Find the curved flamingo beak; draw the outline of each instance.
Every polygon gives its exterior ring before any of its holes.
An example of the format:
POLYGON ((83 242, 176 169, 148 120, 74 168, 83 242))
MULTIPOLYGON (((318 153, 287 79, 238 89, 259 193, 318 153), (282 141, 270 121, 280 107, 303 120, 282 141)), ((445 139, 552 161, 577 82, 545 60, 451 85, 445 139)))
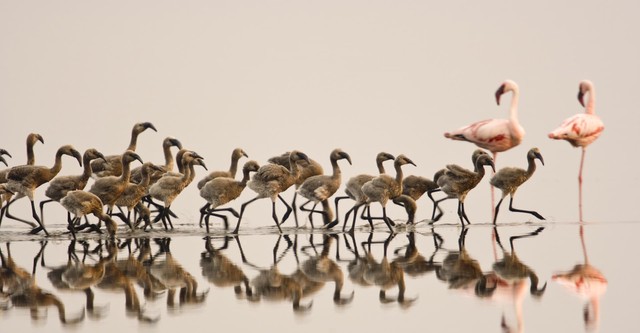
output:
POLYGON ((2 156, 0 153, 0 162, 4 163, 6 167, 7 166, 8 166, 7 162, 6 161, 2 156))
POLYGON ((0 149, 0 156, 2 155, 6 155, 12 158, 12 156, 8 151, 4 149, 0 149))
POLYGON ((584 93, 581 88, 578 93, 578 97, 577 95, 578 100, 583 107, 585 107, 584 100, 584 93))
POLYGON ((535 157, 538 158, 541 162, 544 167, 544 161, 542 155, 539 153, 535 153, 535 157))
POLYGON ((503 93, 504 95, 505 89, 505 84, 502 84, 495 93, 495 96, 497 105, 500 105, 500 98, 503 93))

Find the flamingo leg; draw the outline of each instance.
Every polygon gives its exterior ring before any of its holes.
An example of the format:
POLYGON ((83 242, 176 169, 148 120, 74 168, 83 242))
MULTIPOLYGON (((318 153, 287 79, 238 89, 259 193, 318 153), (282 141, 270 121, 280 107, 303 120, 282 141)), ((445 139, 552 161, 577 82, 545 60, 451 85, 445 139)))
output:
POLYGON ((513 194, 510 199, 510 205, 509 207, 510 211, 517 212, 527 213, 533 215, 537 218, 543 220, 545 220, 545 218, 538 213, 534 211, 525 210, 517 209, 512 206, 513 200, 513 194))
MULTIPOLYGON (((291 209, 293 213, 296 226, 296 229, 298 226, 298 222, 297 209, 296 202, 297 196, 297 192, 294 192, 294 194, 293 198, 291 202, 291 209)), ((283 219, 281 223, 281 224, 285 222, 286 219, 283 215, 283 219)), ((286 214, 287 218, 290 215, 286 214)), ((289 214, 291 213, 290 211, 289 214)))
POLYGON ((353 211, 354 216, 351 230, 353 230, 354 226, 355 226, 355 222, 357 214, 357 211, 362 204, 360 204, 356 203, 353 207, 349 209, 345 215, 345 217, 342 231, 344 232, 346 230, 346 226, 348 221, 349 216, 353 211))
POLYGON ((431 219, 432 221, 436 221, 435 218, 436 210, 439 210, 438 219, 442 216, 443 212, 441 208, 438 206, 437 201, 433 198, 432 193, 437 192, 442 190, 438 188, 438 189, 427 191, 427 195, 432 202, 434 206, 433 207, 431 219))
POLYGON ((239 229, 240 224, 245 210, 247 205, 261 198, 262 197, 258 196, 242 204, 241 207, 240 215, 238 219, 236 227, 233 232, 235 234, 237 234, 239 229))
POLYGON ((38 225, 34 223, 14 216, 9 212, 9 208, 12 203, 13 203, 20 198, 16 197, 8 202, 2 209, 3 214, 0 214, 0 226, 2 221, 3 216, 5 216, 8 218, 27 224, 33 228, 34 228, 38 225))
POLYGON ((274 199, 272 202, 272 217, 280 233, 282 233, 282 230, 280 226, 280 222, 278 221, 278 217, 276 213, 276 203, 274 199))
POLYGON ((30 231, 30 234, 36 234, 41 231, 44 231, 46 236, 50 236, 48 232, 42 223, 36 211, 35 204, 33 200, 31 200, 32 215, 39 225, 39 226, 35 228, 30 231))
MULTIPOLYGON (((282 220, 280 223, 280 224, 285 222, 288 218, 293 210, 293 209, 284 199, 279 193, 278 196, 278 197, 285 206, 286 207, 286 211, 282 218, 282 220)), ((296 227, 298 227, 298 224, 296 219, 296 227)), ((294 198, 295 200, 295 195, 294 198)))
POLYGON ((395 234, 395 232, 392 227, 392 225, 395 225, 393 221, 389 218, 387 217, 386 210, 386 206, 383 205, 382 207, 383 213, 383 219, 392 234, 395 234))
POLYGON ((583 221, 583 217, 582 192, 582 182, 583 178, 582 177, 584 161, 585 157, 586 149, 583 147, 582 149, 580 166, 579 169, 578 181, 579 185, 579 219, 581 223, 583 221))
POLYGON ((53 199, 46 199, 48 200, 44 200, 39 203, 40 211, 40 216, 42 217, 42 221, 44 224, 44 217, 43 210, 44 204, 45 204, 49 202, 54 201, 53 199))
POLYGON ((494 226, 496 223, 499 210, 499 208, 504 198, 504 195, 499 201, 494 210, 494 215, 493 222, 494 226))
POLYGON ((203 226, 203 221, 206 214, 207 216, 210 205, 210 204, 208 201, 204 206, 200 208, 200 212, 199 225, 201 229, 203 226))
POLYGON ((335 197, 334 201, 336 212, 336 220, 331 223, 333 225, 337 225, 339 222, 339 212, 338 207, 339 201, 345 199, 350 198, 347 196, 338 196, 340 197, 335 197))
POLYGON ((222 219, 226 230, 228 229, 228 219, 226 215, 218 214, 214 213, 214 212, 219 210, 212 209, 207 212, 207 215, 205 219, 206 232, 209 233, 209 220, 210 216, 214 216, 222 219))
POLYGON ((442 210, 439 206, 439 203, 445 200, 450 199, 449 197, 447 197, 434 201, 434 212, 432 213, 435 213, 435 207, 438 207, 439 213, 437 216, 432 216, 432 221, 429 223, 432 224, 437 221, 443 216, 443 212, 442 210))

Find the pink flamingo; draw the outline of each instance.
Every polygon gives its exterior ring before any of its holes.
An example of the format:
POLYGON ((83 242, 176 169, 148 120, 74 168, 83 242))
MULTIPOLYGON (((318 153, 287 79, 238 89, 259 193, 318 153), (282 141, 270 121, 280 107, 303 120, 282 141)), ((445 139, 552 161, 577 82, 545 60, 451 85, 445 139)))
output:
POLYGON ((582 80, 579 85, 578 99, 580 103, 585 109, 585 113, 577 114, 564 120, 560 126, 548 134, 549 138, 559 140, 567 140, 573 147, 582 147, 582 152, 578 178, 579 186, 579 209, 580 221, 582 221, 582 174, 586 148, 590 144, 598 138, 604 129, 604 125, 600 118, 595 113, 595 93, 593 84, 587 80, 582 80), (589 98, 586 107, 584 103, 584 95, 589 92, 589 98))
MULTIPOLYGON (((517 84, 510 80, 505 80, 495 93, 496 102, 500 106, 500 97, 511 90, 512 98, 509 113, 509 119, 490 119, 476 122, 451 132, 445 132, 444 135, 448 139, 471 142, 482 148, 492 151, 494 163, 497 163, 497 153, 505 151, 520 144, 525 134, 523 127, 519 123, 517 115, 517 111, 519 96, 519 89, 517 84)), ((491 185, 491 190, 492 206, 494 206, 494 189, 491 185)))

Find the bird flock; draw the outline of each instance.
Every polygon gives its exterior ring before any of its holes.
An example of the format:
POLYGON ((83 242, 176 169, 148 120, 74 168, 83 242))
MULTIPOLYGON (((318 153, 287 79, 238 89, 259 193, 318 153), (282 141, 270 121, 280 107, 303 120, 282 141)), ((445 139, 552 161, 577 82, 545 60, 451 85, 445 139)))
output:
MULTIPOLYGON (((242 167, 242 179, 236 180, 240 159, 249 155, 241 148, 232 151, 230 170, 210 172, 196 184, 205 203, 200 209, 200 225, 209 232, 211 216, 221 219, 225 230, 229 229, 228 213, 238 219, 232 233, 237 234, 247 207, 258 199, 269 198, 272 203, 272 217, 277 228, 282 233, 281 225, 293 214, 295 223, 299 227, 296 199, 299 194, 306 200, 299 208, 307 217, 314 229, 313 216, 321 216, 323 228, 330 229, 339 224, 339 200, 351 199, 354 203, 344 216, 342 230, 347 231, 349 215, 353 215, 349 232, 353 232, 360 208, 360 218, 374 228, 374 221, 381 220, 393 234, 395 222, 387 216, 386 206, 389 201, 404 207, 407 213, 407 224, 413 224, 418 200, 425 192, 433 203, 430 224, 440 220, 444 212, 438 205, 445 199, 458 199, 457 212, 461 225, 471 224, 464 207, 466 195, 484 179, 486 166, 492 169, 491 183, 492 197, 494 186, 503 192, 494 210, 493 223, 497 223, 499 208, 505 197, 510 196, 509 211, 531 214, 542 221, 544 217, 536 211, 513 208, 514 196, 518 188, 532 176, 536 169, 536 160, 545 165, 539 148, 531 148, 527 153, 527 168, 504 167, 495 172, 497 154, 519 145, 526 134, 517 117, 519 93, 518 84, 506 79, 494 94, 499 106, 503 94, 512 93, 508 119, 483 120, 444 134, 445 138, 473 143, 478 147, 471 156, 472 170, 451 163, 435 173, 433 179, 413 175, 405 177, 403 167, 416 164, 408 157, 381 152, 375 158, 378 175, 360 174, 347 179, 344 196, 334 196, 335 216, 330 201, 342 185, 341 163, 353 163, 348 153, 336 148, 330 154, 332 174, 325 174, 321 165, 303 152, 295 150, 273 157, 264 165, 250 159, 242 167), (240 196, 246 187, 255 192, 255 197, 241 204, 239 213, 228 204, 240 196), (288 202, 280 195, 292 186, 296 189, 292 202, 288 202), (387 174, 383 165, 384 161, 393 161, 395 176, 387 174), (379 202, 383 216, 372 216, 370 206, 379 202), (278 200, 285 206, 286 212, 280 218, 275 210, 278 200), (433 198, 438 191, 446 195, 439 199, 433 198)), ((135 152, 139 135, 149 129, 158 131, 151 122, 134 124, 130 142, 123 154, 105 155, 92 147, 81 155, 72 145, 64 145, 57 150, 53 167, 35 165, 34 144, 45 141, 41 135, 34 133, 27 136, 27 163, 0 170, 0 226, 4 218, 16 220, 30 225, 32 234, 43 232, 49 235, 44 223, 44 204, 57 200, 68 212, 68 230, 74 238, 77 231, 87 228, 100 233, 103 221, 109 236, 115 237, 117 225, 113 218, 118 217, 132 230, 154 228, 154 224, 161 222, 165 230, 173 229, 171 204, 196 177, 196 165, 208 171, 201 154, 183 147, 179 140, 168 136, 163 142, 164 164, 147 163, 135 152), (9 212, 10 204, 23 197, 29 197, 34 222, 16 217, 9 212), (58 176, 65 156, 73 157, 84 168, 82 175, 58 176), (43 184, 49 184, 44 194, 49 198, 39 203, 39 213, 36 207, 35 190, 43 184), (90 213, 98 218, 98 224, 91 224, 87 218, 90 213), (86 190, 90 178, 94 178, 93 184, 86 190), (132 168, 136 160, 143 165, 132 168), (172 146, 178 149, 174 159, 172 146)), ((582 204, 582 173, 586 147, 599 137, 605 126, 595 112, 595 95, 593 83, 584 79, 579 85, 578 100, 586 111, 566 119, 547 136, 552 139, 568 141, 572 146, 583 148, 579 171, 580 208, 582 204)), ((3 155, 12 156, 5 150, 0 148, 0 162, 8 165, 3 155)))

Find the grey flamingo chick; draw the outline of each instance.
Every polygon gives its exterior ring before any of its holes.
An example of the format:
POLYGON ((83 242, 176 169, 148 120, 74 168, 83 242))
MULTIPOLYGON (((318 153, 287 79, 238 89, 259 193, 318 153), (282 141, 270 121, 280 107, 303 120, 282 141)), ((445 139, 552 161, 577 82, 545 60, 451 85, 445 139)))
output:
POLYGON ((241 148, 237 148, 232 151, 231 158, 231 162, 230 167, 228 171, 214 171, 210 173, 197 183, 197 189, 202 189, 208 181, 220 177, 235 178, 237 172, 238 164, 239 159, 243 157, 248 157, 247 153, 241 148))
POLYGON ((208 202, 200 209, 200 223, 202 223, 203 217, 205 221, 207 234, 209 231, 209 219, 211 215, 221 218, 224 222, 225 230, 228 230, 228 223, 227 216, 220 214, 214 212, 227 211, 239 218, 239 214, 232 208, 217 208, 239 197, 246 186, 252 172, 257 172, 260 167, 256 161, 250 160, 243 165, 243 177, 240 181, 227 177, 217 177, 207 182, 200 190, 200 196, 208 202))
POLYGON ((128 186, 130 179, 130 163, 137 160, 141 163, 144 163, 138 154, 128 149, 122 156, 122 159, 120 160, 122 173, 118 176, 107 176, 96 179, 89 191, 99 197, 103 204, 108 207, 107 213, 111 214, 117 200, 122 194, 128 186))
MULTIPOLYGON (((416 201, 420 199, 425 192, 433 204, 433 207, 431 219, 435 220, 435 213, 438 209, 440 217, 442 215, 442 211, 439 206, 436 205, 432 193, 439 189, 437 182, 440 176, 444 174, 444 170, 439 170, 434 176, 433 180, 424 177, 412 175, 405 177, 403 181, 403 195, 405 195, 416 201)), ((406 207, 408 214, 412 213, 415 217, 415 207, 406 207)), ((401 200, 408 201, 406 198, 401 200)), ((397 203, 395 199, 393 203, 397 203)))
POLYGON ((341 184, 341 171, 337 160, 346 159, 350 165, 352 164, 350 156, 345 152, 340 149, 334 149, 330 155, 330 160, 332 167, 332 175, 317 175, 307 178, 298 189, 297 192, 309 200, 300 206, 301 211, 309 211, 309 218, 313 229, 313 222, 311 216, 314 212, 322 213, 324 218, 324 223, 327 228, 331 228, 337 224, 337 219, 334 224, 328 216, 329 212, 314 210, 317 203, 327 200, 338 190, 341 184), (314 202, 314 207, 310 210, 304 207, 311 202, 314 202))
POLYGON ((182 159, 184 170, 183 174, 166 173, 165 175, 149 188, 149 195, 153 198, 163 202, 164 206, 154 220, 154 222, 162 220, 165 230, 168 230, 168 226, 173 227, 169 214, 169 210, 172 203, 175 199, 191 182, 194 179, 195 175, 194 165, 197 164, 201 166, 206 170, 206 166, 201 156, 192 151, 184 152, 182 159))
MULTIPOLYGON (((394 162, 394 167, 396 171, 396 177, 394 178, 386 174, 382 174, 373 179, 362 186, 362 191, 367 198, 366 202, 367 206, 373 202, 379 202, 382 207, 383 215, 382 219, 393 234, 394 230, 391 226, 395 225, 391 219, 386 216, 386 205, 388 200, 396 198, 402 194, 403 180, 403 175, 402 166, 407 164, 416 165, 413 161, 404 155, 398 155, 394 162)), ((353 225, 351 231, 353 231, 353 225)))
MULTIPOLYGON (((350 178, 347 182, 345 192, 347 196, 335 197, 336 215, 336 224, 339 216, 338 209, 338 204, 340 200, 350 198, 356 202, 352 208, 345 213, 345 221, 343 227, 343 231, 345 231, 349 214, 353 212, 353 221, 354 225, 358 209, 366 203, 366 197, 362 192, 362 185, 376 177, 377 176, 366 174, 360 174, 350 178)), ((394 160, 395 156, 385 152, 379 152, 376 157, 376 163, 379 174, 385 174, 385 170, 383 164, 384 161, 390 160, 394 160)), ((373 228, 373 224, 371 220, 369 220, 371 228, 373 228)))
MULTIPOLYGON (((172 137, 168 137, 163 140, 163 152, 165 160, 164 165, 156 165, 157 169, 151 171, 154 171, 150 173, 150 184, 154 183, 167 172, 173 171, 174 165, 174 158, 171 152, 171 147, 177 147, 178 149, 182 149, 182 145, 180 141, 172 137)), ((134 183, 139 183, 143 180, 142 173, 142 167, 140 166, 131 170, 131 175, 130 180, 134 183)))
MULTIPOLYGON (((310 158, 308 161, 302 160, 298 162, 299 174, 294 184, 296 191, 291 202, 291 207, 294 215, 294 219, 297 227, 299 226, 298 222, 296 201, 298 192, 297 191, 307 178, 318 175, 323 175, 324 171, 320 163, 310 158)), ((284 154, 270 158, 267 162, 281 165, 290 170, 291 170, 289 159, 290 152, 285 152, 284 154)), ((282 223, 287 219, 284 217, 282 223)))
POLYGON ((290 160, 290 170, 283 166, 271 163, 261 166, 257 172, 247 184, 248 187, 258 194, 256 197, 242 204, 239 218, 233 233, 237 235, 244 211, 249 204, 261 198, 270 198, 272 202, 272 216, 280 233, 282 231, 276 212, 276 198, 280 199, 286 207, 287 211, 283 217, 283 221, 286 220, 292 209, 284 199, 280 195, 281 192, 285 191, 297 181, 299 174, 299 170, 298 165, 299 161, 305 161, 309 164, 309 159, 307 155, 298 151, 292 151, 289 156, 290 160))
POLYGON ((544 166, 544 160, 538 148, 531 148, 527 154, 528 166, 527 170, 513 167, 506 167, 499 170, 490 180, 491 185, 502 190, 502 196, 495 209, 495 213, 493 221, 494 225, 496 223, 500 205, 506 196, 510 194, 510 202, 509 209, 510 211, 526 213, 533 215, 538 219, 545 220, 538 212, 518 209, 513 207, 513 198, 517 189, 532 176, 536 169, 535 159, 539 159, 544 166))
POLYGON ((78 163, 82 166, 81 154, 70 145, 66 145, 59 148, 56 153, 54 165, 50 168, 43 166, 36 166, 26 165, 13 167, 7 176, 8 180, 7 185, 8 190, 16 194, 16 198, 3 208, 6 211, 11 203, 24 196, 28 197, 31 203, 33 217, 39 226, 31 230, 32 235, 43 230, 47 236, 49 235, 36 211, 34 199, 34 195, 35 189, 54 178, 60 171, 62 167, 62 156, 65 155, 71 156, 77 159, 78 163))
POLYGON ((66 196, 59 201, 63 207, 72 214, 74 214, 74 218, 71 222, 70 220, 68 228, 71 232, 74 239, 76 238, 75 233, 75 225, 80 219, 82 217, 88 214, 92 214, 100 220, 105 222, 110 237, 115 237, 117 226, 110 216, 104 213, 103 208, 103 203, 97 195, 83 190, 74 190, 68 192, 66 196))
MULTIPOLYGON (((41 135, 34 133, 30 133, 27 137, 26 141, 27 155, 27 161, 26 165, 35 165, 35 156, 33 148, 35 144, 39 141, 44 144, 44 141, 41 135)), ((8 173, 11 168, 7 168, 0 171, 0 183, 7 183, 7 177, 8 173)), ((12 157, 6 150, 2 149, 0 155, 6 155, 12 157)), ((6 160, 5 163, 6 166, 6 160)))
MULTIPOLYGON (((51 180, 45 194, 50 199, 41 201, 39 205, 40 209, 40 215, 42 218, 43 223, 44 221, 43 207, 46 203, 54 201, 60 201, 69 191, 76 190, 83 190, 87 184, 92 172, 90 164, 91 161, 99 158, 104 159, 104 155, 95 149, 91 148, 85 151, 83 155, 83 173, 80 175, 72 175, 58 176, 51 180)), ((70 213, 67 219, 70 220, 70 213)))
MULTIPOLYGON (((464 225, 464 219, 469 224, 470 224, 469 220, 464 209, 464 201, 470 190, 476 187, 483 177, 485 173, 484 166, 489 165, 494 171, 495 168, 492 157, 487 154, 482 154, 477 158, 475 165, 475 171, 471 171, 460 167, 456 165, 448 165, 444 174, 438 180, 438 184, 443 192, 447 195, 448 198, 458 198, 458 208, 457 212, 460 219, 461 224, 464 225)), ((441 199, 435 202, 436 204, 443 200, 446 199, 441 199)))
MULTIPOLYGON (((132 229, 134 226, 131 220, 131 211, 141 202, 142 198, 148 194, 148 190, 150 186, 150 179, 152 174, 156 172, 163 172, 163 167, 157 166, 150 162, 145 162, 141 168, 141 179, 139 183, 129 182, 120 196, 115 200, 115 205, 119 207, 127 207, 127 216, 125 217, 121 215, 120 216, 132 229)), ((145 228, 150 227, 151 223, 149 216, 143 214, 146 223, 145 228)))
MULTIPOLYGON (((123 173, 122 162, 123 155, 110 155, 105 157, 106 163, 102 160, 95 160, 91 162, 91 167, 93 171, 93 177, 98 178, 109 176, 119 176, 123 173)), ((131 135, 130 143, 126 150, 135 152, 137 145, 137 141, 139 134, 150 128, 154 131, 157 131, 153 124, 149 122, 142 122, 134 125, 131 135)))
MULTIPOLYGON (((31 133, 27 136, 26 143, 27 157, 27 161, 26 165, 35 165, 35 156, 33 148, 36 142, 45 143, 41 135, 35 133, 31 133)), ((27 221, 16 217, 10 214, 8 208, 4 214, 9 218, 28 224, 33 227, 37 226, 33 222, 27 221)), ((7 168, 0 171, 0 184, 8 182, 7 176, 11 168, 7 168)), ((8 204, 12 198, 13 194, 6 193, 0 197, 0 201, 4 201, 8 204)), ((5 155, 12 157, 5 149, 5 155)), ((0 225, 2 221, 3 215, 0 215, 0 225)))
MULTIPOLYGON (((441 199, 434 202, 434 208, 432 212, 432 223, 439 220, 442 217, 443 213, 438 204, 445 200, 450 199, 450 197, 446 197, 441 199), (436 216, 435 214, 436 208, 440 213, 436 216)), ((471 158, 472 164, 474 167, 474 172, 479 172, 476 164, 477 159, 482 155, 488 155, 488 153, 481 149, 476 149, 472 154, 471 158)), ((449 167, 455 170, 467 170, 455 164, 452 164, 438 171, 434 175, 434 180, 437 184, 439 178, 447 171, 449 167)), ((431 194, 435 192, 442 191, 438 184, 438 187, 427 191, 427 195, 432 198, 431 194)))

